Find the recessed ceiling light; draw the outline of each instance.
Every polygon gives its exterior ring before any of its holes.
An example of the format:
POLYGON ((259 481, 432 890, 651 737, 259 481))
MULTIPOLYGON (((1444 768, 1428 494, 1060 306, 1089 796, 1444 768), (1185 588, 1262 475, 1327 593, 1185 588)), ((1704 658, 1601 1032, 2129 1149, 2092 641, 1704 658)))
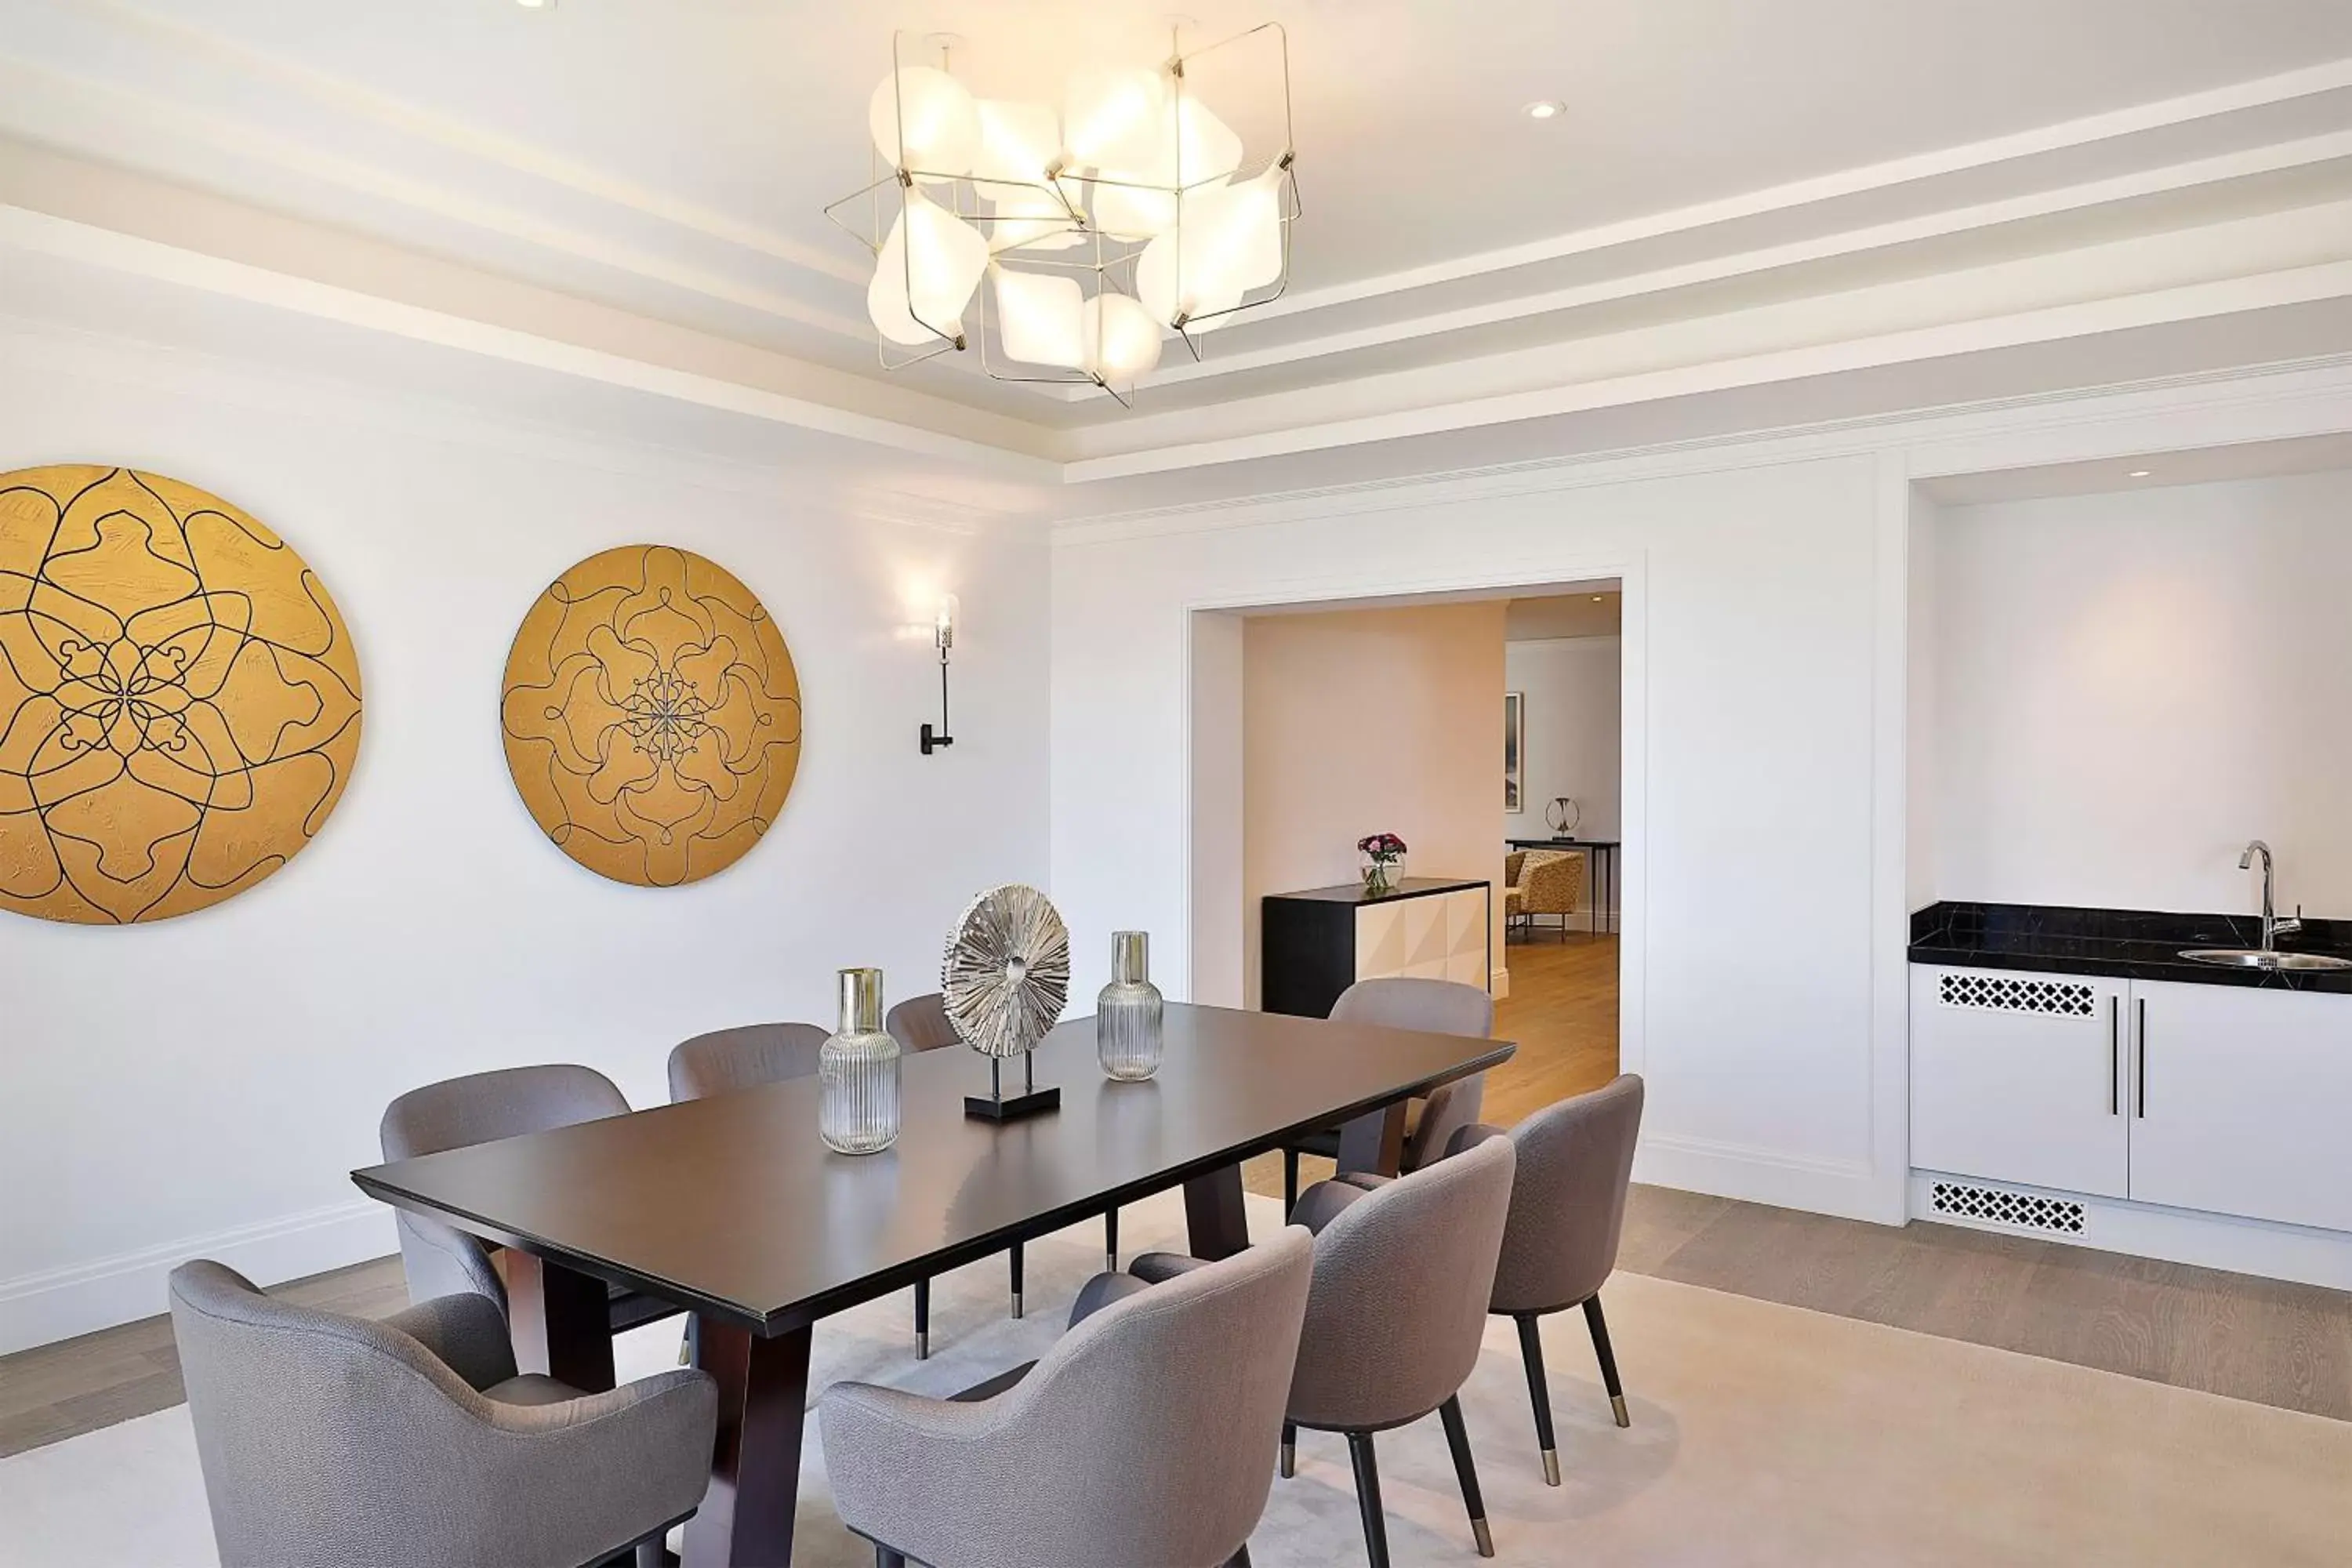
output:
POLYGON ((1603 602, 1605 595, 1595 595, 1591 596, 1593 602, 1603 602))
POLYGON ((1532 101, 1523 106, 1521 112, 1530 120, 1546 121, 1559 116, 1565 112, 1565 103, 1556 100, 1532 101))
POLYGON ((544 10, 551 10, 555 8, 558 0, 517 0, 517 4, 525 9, 544 10))
POLYGON ((2128 471, 2126 477, 2134 479, 2143 479, 2150 476, 2151 470, 2144 468, 2128 471))

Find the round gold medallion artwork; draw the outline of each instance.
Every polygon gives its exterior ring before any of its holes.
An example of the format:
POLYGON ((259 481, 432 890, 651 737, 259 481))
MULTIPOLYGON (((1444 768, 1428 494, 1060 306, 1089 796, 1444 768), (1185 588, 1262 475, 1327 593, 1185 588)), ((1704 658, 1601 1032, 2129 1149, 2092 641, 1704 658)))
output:
POLYGON ((601 552, 571 568, 541 595, 521 623, 507 666, 501 712, 507 760, 523 802, 551 840, 574 860, 610 879, 640 886, 674 886, 709 877, 738 860, 775 820, 792 787, 801 752, 801 694, 791 655, 772 618, 737 577, 699 555, 671 547, 631 546, 601 552))
POLYGON ((328 592, 291 548, 250 516, 205 491, 160 476, 100 466, 56 466, 0 474, 0 907, 47 920, 95 924, 160 921, 221 902, 268 877, 310 842, 333 808, 352 773, 361 737, 360 670, 349 635, 328 592))

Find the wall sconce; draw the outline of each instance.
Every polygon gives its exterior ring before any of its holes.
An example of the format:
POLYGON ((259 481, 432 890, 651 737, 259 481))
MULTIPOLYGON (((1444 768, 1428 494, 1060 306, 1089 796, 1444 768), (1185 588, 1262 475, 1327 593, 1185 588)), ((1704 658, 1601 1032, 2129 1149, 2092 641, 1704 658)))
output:
POLYGON ((955 595, 942 596, 938 606, 934 622, 934 637, 939 654, 940 687, 940 717, 937 731, 928 721, 921 725, 919 742, 921 753, 928 756, 937 749, 953 745, 953 738, 949 730, 948 714, 948 671, 960 604, 955 595))

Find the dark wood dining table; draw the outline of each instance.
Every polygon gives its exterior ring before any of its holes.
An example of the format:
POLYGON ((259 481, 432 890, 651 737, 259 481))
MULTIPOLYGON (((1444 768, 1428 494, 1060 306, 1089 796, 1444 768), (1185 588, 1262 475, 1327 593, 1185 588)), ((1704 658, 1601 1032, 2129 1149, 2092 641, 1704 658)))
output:
POLYGON ((1166 1011, 1166 1062, 1151 1081, 1112 1082, 1096 1066, 1092 1018, 1063 1022, 1037 1048, 1036 1081, 1062 1088, 1058 1111, 1002 1125, 965 1117, 963 1096, 986 1090, 986 1059, 960 1049, 910 1054, 902 1066, 902 1134, 890 1151, 860 1158, 830 1153, 817 1138, 818 1081, 803 1079, 359 1170, 352 1178, 371 1197, 449 1224, 503 1247, 519 1363, 588 1391, 614 1384, 606 1286, 618 1283, 695 1313, 698 1363, 718 1381, 720 1401, 710 1489, 686 1532, 688 1568, 790 1563, 813 1326, 820 1320, 1134 1200, 1182 1186, 1192 1252, 1213 1259, 1248 1245, 1240 1163, 1315 1129, 1342 1124, 1341 1168, 1395 1171, 1408 1099, 1508 1059, 1513 1044, 1173 1003, 1166 1011))

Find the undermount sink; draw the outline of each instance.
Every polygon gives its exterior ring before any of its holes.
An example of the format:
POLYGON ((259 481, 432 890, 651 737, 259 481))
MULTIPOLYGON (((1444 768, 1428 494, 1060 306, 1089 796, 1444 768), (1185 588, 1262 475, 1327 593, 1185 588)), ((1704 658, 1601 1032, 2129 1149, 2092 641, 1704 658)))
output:
POLYGON ((2218 949, 2210 950, 2182 950, 2180 957, 2213 965, 2265 970, 2304 972, 2352 970, 2352 959, 2325 954, 2259 949, 2218 949))

